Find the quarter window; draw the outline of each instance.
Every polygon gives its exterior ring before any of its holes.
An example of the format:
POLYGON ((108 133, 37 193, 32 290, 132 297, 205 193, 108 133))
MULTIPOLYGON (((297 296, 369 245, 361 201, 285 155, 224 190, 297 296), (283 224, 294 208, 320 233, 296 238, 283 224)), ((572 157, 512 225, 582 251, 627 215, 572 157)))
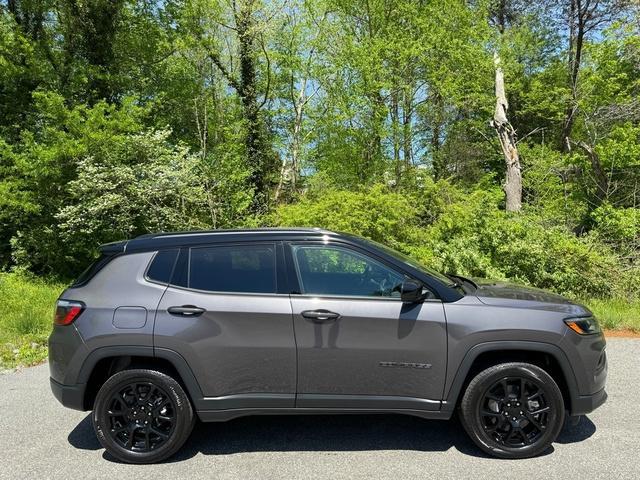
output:
POLYGON ((404 279, 403 275, 379 262, 369 257, 345 248, 333 246, 314 246, 294 245, 292 248, 302 290, 304 294, 325 295, 379 297, 400 297, 400 286, 404 279))
POLYGON ((235 246, 226 246, 199 248, 191 249, 189 272, 189 287, 195 289, 220 292, 262 293, 276 293, 275 249, 273 245, 237 245, 235 246))
POLYGON ((166 284, 170 282, 174 264, 178 253, 177 248, 172 250, 165 250, 157 252, 152 261, 147 271, 147 278, 153 281, 166 284))

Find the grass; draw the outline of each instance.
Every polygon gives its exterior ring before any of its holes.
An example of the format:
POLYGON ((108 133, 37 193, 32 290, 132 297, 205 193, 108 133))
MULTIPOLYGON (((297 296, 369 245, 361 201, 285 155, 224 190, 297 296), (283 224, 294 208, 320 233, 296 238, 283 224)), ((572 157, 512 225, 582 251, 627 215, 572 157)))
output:
POLYGON ((592 299, 584 302, 592 311, 599 320, 602 327, 608 330, 628 330, 636 333, 640 333, 640 301, 630 301, 623 299, 592 299))
MULTIPOLYGON (((4 307, 0 310, 0 370, 15 367, 21 365, 25 366, 37 364, 45 360, 47 353, 46 341, 51 329, 54 305, 57 298, 64 288, 63 284, 49 281, 29 275, 14 273, 0 273, 0 298, 4 307)), ((599 319, 604 328, 610 330, 622 330, 640 333, 640 301, 631 302, 623 299, 591 299, 583 302, 590 308, 599 319)))
POLYGON ((0 369, 11 368, 20 365, 33 365, 41 362, 47 357, 47 338, 51 330, 55 301, 64 288, 63 284, 48 281, 31 276, 14 273, 0 273, 0 297, 3 307, 0 311, 0 369))

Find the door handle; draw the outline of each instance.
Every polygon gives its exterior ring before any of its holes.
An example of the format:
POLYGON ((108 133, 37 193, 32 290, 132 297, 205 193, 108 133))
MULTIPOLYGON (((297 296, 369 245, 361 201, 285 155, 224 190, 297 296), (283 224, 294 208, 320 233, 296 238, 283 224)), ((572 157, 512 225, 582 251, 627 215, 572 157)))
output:
POLYGON ((185 305, 181 306, 170 306, 167 310, 170 314, 184 316, 198 316, 205 312, 206 310, 202 308, 192 305, 185 305))
POLYGON ((304 318, 310 319, 318 323, 322 322, 326 322, 336 320, 340 318, 340 314, 323 309, 318 309, 316 310, 310 310, 302 311, 301 314, 304 318))

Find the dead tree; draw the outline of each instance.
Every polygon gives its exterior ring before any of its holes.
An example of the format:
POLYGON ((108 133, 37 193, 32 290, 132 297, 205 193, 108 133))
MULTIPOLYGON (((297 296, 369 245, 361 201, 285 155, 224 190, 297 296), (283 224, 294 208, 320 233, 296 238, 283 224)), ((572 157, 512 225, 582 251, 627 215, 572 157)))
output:
POLYGON ((510 212, 518 212, 521 210, 522 198, 522 178, 520 162, 516 139, 516 133, 507 116, 509 107, 505 92, 504 75, 500 63, 500 56, 494 52, 496 106, 494 115, 491 125, 495 130, 498 136, 506 165, 506 174, 505 178, 504 189, 506 196, 506 210, 510 212))

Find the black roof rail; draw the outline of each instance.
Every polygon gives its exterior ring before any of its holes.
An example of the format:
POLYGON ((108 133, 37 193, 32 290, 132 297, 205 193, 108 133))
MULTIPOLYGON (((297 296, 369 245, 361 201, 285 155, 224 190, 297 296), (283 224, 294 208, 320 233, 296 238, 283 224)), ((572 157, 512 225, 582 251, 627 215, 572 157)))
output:
POLYGON ((168 248, 208 243, 216 243, 220 241, 240 241, 263 240, 267 238, 274 240, 282 240, 290 238, 304 238, 315 237, 323 235, 340 236, 338 233, 318 228, 270 228, 236 229, 203 230, 153 233, 143 234, 132 239, 108 243, 100 246, 100 250, 103 254, 110 255, 121 253, 137 252, 162 248, 168 248))

